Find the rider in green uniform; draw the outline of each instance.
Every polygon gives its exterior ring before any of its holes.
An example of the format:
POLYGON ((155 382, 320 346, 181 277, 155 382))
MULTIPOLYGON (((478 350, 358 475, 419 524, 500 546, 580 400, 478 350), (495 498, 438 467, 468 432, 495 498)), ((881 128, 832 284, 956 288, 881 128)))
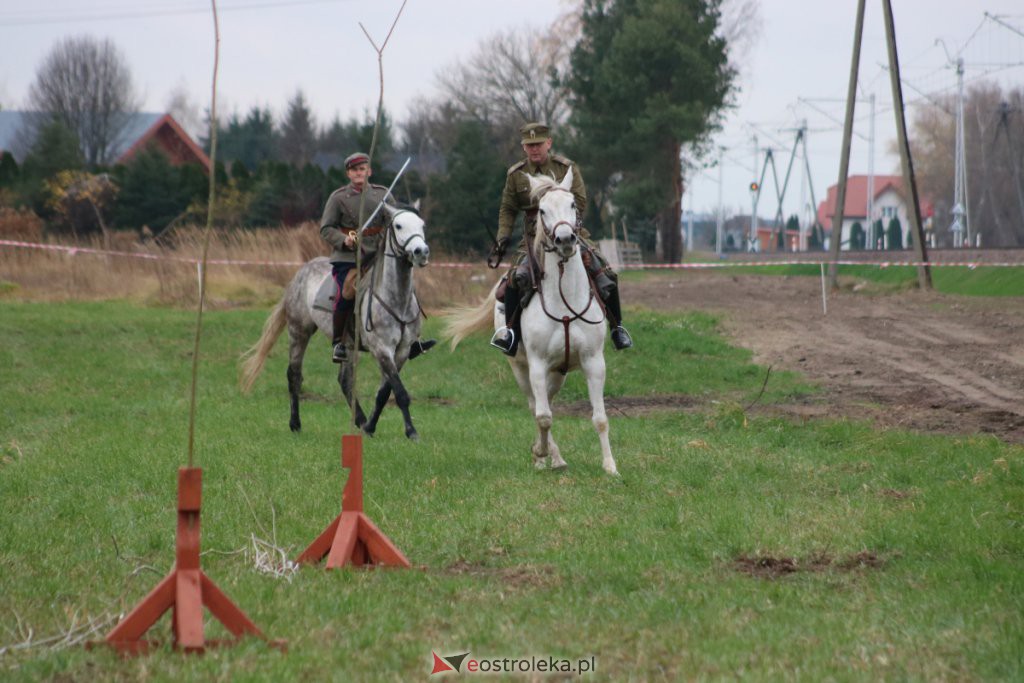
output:
POLYGON ((531 279, 526 251, 532 242, 536 227, 538 210, 537 203, 530 199, 530 186, 527 175, 545 175, 561 182, 571 167, 573 175, 571 190, 574 196, 578 219, 578 233, 584 262, 595 283, 606 312, 611 329, 611 338, 616 351, 631 347, 633 343, 628 333, 622 325, 622 315, 616 275, 589 239, 589 234, 581 223, 586 204, 586 191, 582 175, 574 162, 563 156, 551 153, 552 141, 549 128, 542 123, 528 123, 521 128, 521 143, 526 157, 508 169, 500 206, 497 241, 491 256, 491 262, 498 262, 507 250, 517 215, 524 212, 524 233, 518 256, 506 276, 504 300, 506 326, 494 334, 490 343, 512 357, 516 354, 520 337, 519 326, 519 313, 532 294, 531 279))
MULTIPOLYGON (((360 202, 367 217, 387 196, 387 188, 367 182, 372 172, 367 154, 355 153, 346 158, 345 165, 349 183, 335 190, 327 200, 321 221, 320 235, 333 249, 329 259, 332 265, 332 274, 337 285, 333 318, 333 362, 342 363, 347 360, 347 350, 343 341, 343 334, 354 312, 354 300, 343 297, 345 278, 356 265, 356 244, 362 249, 362 265, 364 269, 369 266, 378 249, 384 227, 386 212, 380 211, 369 226, 359 236, 360 202), (364 192, 366 199, 360 200, 364 192)), ((436 340, 416 340, 411 346, 409 359, 415 358, 428 350, 436 344, 436 340)))

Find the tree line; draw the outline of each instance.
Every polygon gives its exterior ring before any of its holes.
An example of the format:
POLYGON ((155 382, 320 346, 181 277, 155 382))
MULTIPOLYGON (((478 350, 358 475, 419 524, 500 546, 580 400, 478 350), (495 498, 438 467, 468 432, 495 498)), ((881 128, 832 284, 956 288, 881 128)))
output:
MULTIPOLYGON (((400 200, 421 198, 433 239, 454 252, 484 252, 491 246, 499 199, 507 168, 522 156, 517 129, 526 121, 545 121, 555 130, 555 150, 578 161, 588 187, 587 226, 596 237, 607 235, 613 223, 628 221, 630 233, 650 253, 658 244, 666 261, 682 259, 679 220, 683 187, 680 158, 699 158, 734 95, 736 73, 729 42, 739 43, 754 0, 728 1, 725 16, 721 0, 580 0, 557 22, 543 31, 522 29, 486 37, 472 55, 438 73, 436 95, 417 99, 402 122, 385 113, 374 158, 374 182, 388 183, 407 156, 413 162, 395 191, 400 200)), ((33 147, 19 166, 8 153, 0 161, 0 204, 29 207, 46 220, 49 230, 83 233, 111 228, 162 231, 205 210, 205 178, 198 168, 171 165, 158 150, 148 150, 117 166, 106 154, 112 136, 96 120, 107 117, 116 129, 116 117, 137 108, 124 60, 111 44, 81 37, 61 42, 39 68, 30 103, 48 117, 40 123, 33 147), (119 63, 115 69, 96 69, 117 74, 122 96, 116 101, 90 104, 86 95, 53 97, 49 81, 81 67, 76 51, 119 63)), ((278 120, 268 108, 256 107, 218 122, 218 223, 253 227, 285 225, 317 219, 328 194, 345 181, 341 160, 354 150, 368 151, 374 115, 319 122, 302 92, 295 93, 278 120)))

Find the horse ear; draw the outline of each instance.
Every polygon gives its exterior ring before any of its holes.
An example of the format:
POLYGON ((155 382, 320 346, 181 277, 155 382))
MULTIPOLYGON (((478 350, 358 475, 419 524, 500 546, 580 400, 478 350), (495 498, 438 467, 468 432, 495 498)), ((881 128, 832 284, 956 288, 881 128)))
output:
POLYGON ((400 211, 395 207, 384 201, 383 205, 384 209, 388 212, 391 217, 395 217, 393 216, 400 211))
POLYGON ((422 199, 418 198, 413 202, 412 206, 415 211, 419 212, 421 207, 421 200, 422 199))
POLYGON ((542 186, 542 181, 535 176, 530 174, 526 174, 528 180, 530 185, 530 193, 532 197, 538 190, 538 188, 542 186))
POLYGON ((567 171, 566 175, 562 180, 559 185, 562 189, 567 190, 571 190, 573 179, 573 170, 571 166, 570 166, 567 171))

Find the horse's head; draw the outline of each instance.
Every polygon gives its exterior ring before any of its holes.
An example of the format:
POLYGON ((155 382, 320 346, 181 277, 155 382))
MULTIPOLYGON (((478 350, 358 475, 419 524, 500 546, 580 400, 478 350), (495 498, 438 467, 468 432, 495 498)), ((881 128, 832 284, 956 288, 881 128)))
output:
POLYGON ((544 248, 555 250, 563 261, 575 255, 578 244, 577 229, 577 208, 575 204, 575 197, 571 190, 573 176, 572 167, 560 183, 546 176, 528 176, 531 189, 531 197, 538 198, 538 227, 535 238, 535 247, 549 245, 544 248))
POLYGON ((398 208, 385 203, 384 207, 390 216, 390 228, 388 234, 388 239, 396 256, 400 258, 406 258, 413 266, 420 267, 426 266, 429 260, 430 250, 425 238, 424 228, 425 224, 414 208, 398 208))

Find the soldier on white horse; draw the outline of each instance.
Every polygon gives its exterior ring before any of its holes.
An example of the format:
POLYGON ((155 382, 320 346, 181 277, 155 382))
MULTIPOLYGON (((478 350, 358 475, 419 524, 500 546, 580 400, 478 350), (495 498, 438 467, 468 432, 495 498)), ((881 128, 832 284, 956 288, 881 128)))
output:
POLYGON ((608 318, 614 349, 619 350, 631 347, 633 342, 622 324, 622 314, 616 274, 588 238, 589 234, 582 226, 582 217, 586 207, 586 191, 582 176, 576 164, 564 156, 550 152, 553 142, 548 126, 533 122, 521 127, 521 142, 526 158, 509 167, 500 205, 497 241, 487 263, 496 268, 508 247, 518 213, 524 213, 524 234, 519 253, 498 293, 498 298, 505 303, 505 326, 495 332, 491 344, 510 356, 515 356, 521 337, 520 312, 532 295, 533 289, 526 253, 534 236, 538 215, 538 201, 531 193, 530 176, 547 176, 560 183, 571 170, 572 180, 571 188, 577 213, 577 233, 584 265, 595 284, 608 318))
MULTIPOLYGON (((570 166, 560 183, 547 176, 527 176, 531 197, 537 207, 537 226, 532 241, 526 245, 530 272, 537 271, 532 283, 537 292, 522 310, 520 324, 523 334, 518 353, 508 359, 517 382, 526 395, 537 425, 537 436, 532 448, 535 466, 559 469, 566 466, 551 434, 552 419, 551 400, 564 384, 566 373, 579 368, 584 374, 592 407, 592 422, 599 436, 604 470, 610 474, 618 474, 611 450, 603 394, 606 370, 603 352, 606 314, 583 261, 578 233, 575 193, 571 189, 575 174, 570 166)), ((446 331, 454 347, 470 333, 492 326, 499 331, 505 329, 506 309, 495 299, 500 281, 478 306, 453 310, 446 318, 446 331)))

